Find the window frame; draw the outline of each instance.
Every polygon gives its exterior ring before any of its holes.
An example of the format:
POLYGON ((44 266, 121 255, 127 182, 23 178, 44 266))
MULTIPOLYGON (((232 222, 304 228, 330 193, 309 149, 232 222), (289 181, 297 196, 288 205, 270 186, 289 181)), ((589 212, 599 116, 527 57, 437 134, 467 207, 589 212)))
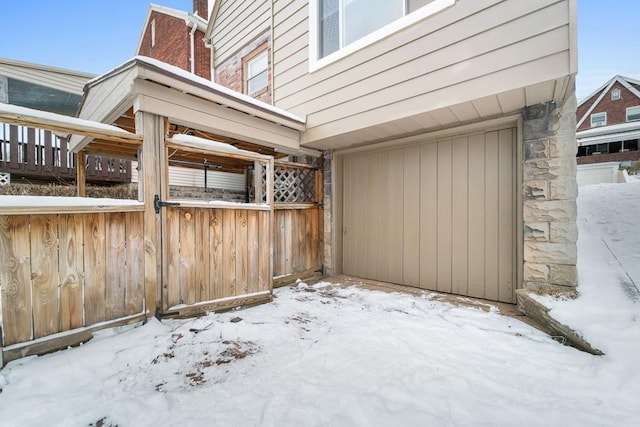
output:
POLYGON ((628 107, 626 109, 626 114, 625 116, 626 122, 631 122, 640 121, 640 105, 636 106, 628 107), (635 115, 639 116, 638 117, 637 119, 629 120, 630 110, 636 110, 635 115))
POLYGON ((265 88, 269 89, 269 72, 270 60, 268 50, 268 44, 263 44, 265 45, 260 46, 249 53, 242 58, 242 81, 243 93, 250 96, 251 94, 256 92, 265 88), (253 61, 258 59, 262 54, 266 55, 266 69, 250 78, 253 78, 264 72, 267 72, 266 84, 256 89, 252 92, 249 92, 249 80, 250 80, 248 71, 249 69, 249 64, 253 61))
POLYGON ((591 128, 602 127, 607 125, 607 113, 605 112, 601 112, 599 113, 595 113, 591 114, 590 118, 590 122, 591 128), (601 114, 604 118, 603 124, 601 125, 594 125, 594 116, 600 116, 601 114))
MULTIPOLYGON (((454 5, 457 0, 434 0, 422 7, 411 13, 407 13, 407 9, 405 4, 404 11, 404 16, 361 38, 347 45, 339 47, 338 50, 321 58, 319 56, 320 42, 319 44, 320 30, 319 15, 320 9, 319 0, 311 0, 309 3, 309 72, 311 73, 339 60, 409 26, 418 22, 443 10, 454 5)), ((340 38, 342 44, 343 36, 341 31, 340 38)))
POLYGON ((611 100, 614 101, 620 100, 621 96, 621 92, 619 88, 616 88, 611 91, 611 100))

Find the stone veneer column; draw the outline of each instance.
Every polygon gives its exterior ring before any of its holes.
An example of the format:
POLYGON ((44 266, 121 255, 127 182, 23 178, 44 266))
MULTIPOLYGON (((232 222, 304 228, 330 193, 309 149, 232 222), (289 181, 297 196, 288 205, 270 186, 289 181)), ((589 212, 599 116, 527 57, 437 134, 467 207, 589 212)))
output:
POLYGON ((333 150, 324 150, 323 153, 324 162, 323 175, 323 199, 323 216, 324 225, 323 236, 323 271, 325 275, 331 275, 335 273, 334 266, 332 248, 332 160, 333 150))
POLYGON ((523 145, 524 169, 523 173, 524 271, 523 280, 525 289, 571 289, 577 287, 577 228, 576 221, 577 211, 576 154, 577 148, 575 135, 576 123, 576 100, 575 95, 562 103, 553 102, 531 106, 525 109, 523 127, 523 145))

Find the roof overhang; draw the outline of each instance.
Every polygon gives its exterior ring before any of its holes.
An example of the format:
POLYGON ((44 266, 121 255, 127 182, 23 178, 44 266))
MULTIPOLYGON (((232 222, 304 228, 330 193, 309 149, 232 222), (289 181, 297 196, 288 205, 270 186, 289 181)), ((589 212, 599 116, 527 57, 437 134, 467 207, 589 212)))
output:
POLYGON ((599 127, 575 133, 578 146, 583 146, 608 143, 629 140, 640 139, 640 122, 632 122, 615 125, 599 127))
MULTIPOLYGON (((126 115, 132 124, 134 114, 140 111, 165 117, 170 125, 193 132, 216 136, 218 140, 225 141, 225 138, 267 148, 273 151, 290 154, 299 154, 306 151, 310 154, 318 154, 299 147, 300 134, 305 128, 305 121, 290 113, 229 89, 181 69, 150 58, 137 56, 111 71, 88 82, 86 86, 79 113, 79 118, 110 124, 119 123, 126 115)), ((83 150, 91 153, 90 146, 97 143, 92 138, 73 136, 70 142, 71 149, 75 152, 83 150)), ((102 152, 109 145, 102 145, 102 152)), ((116 154, 122 149, 116 146, 116 154)))

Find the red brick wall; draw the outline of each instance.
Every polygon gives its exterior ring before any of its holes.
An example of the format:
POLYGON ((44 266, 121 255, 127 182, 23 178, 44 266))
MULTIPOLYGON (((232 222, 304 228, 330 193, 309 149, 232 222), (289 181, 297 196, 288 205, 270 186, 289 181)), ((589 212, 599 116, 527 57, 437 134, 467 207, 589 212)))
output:
MULTIPOLYGON (((178 67, 187 71, 191 71, 190 54, 190 27, 186 25, 184 20, 153 11, 151 14, 149 22, 144 34, 138 55, 147 56, 178 67), (153 20, 155 20, 155 45, 151 47, 151 28, 153 20)), ((196 59, 195 74, 211 80, 210 65, 210 50, 204 46, 204 32, 196 31, 194 35, 194 55, 196 59)))
MULTIPOLYGON (((616 82, 590 114, 607 112, 607 126, 626 122, 626 107, 640 106, 640 99, 623 86, 616 82), (611 101, 611 93, 615 88, 620 89, 620 99, 616 101, 611 101)), ((595 99, 585 102, 577 111, 578 121, 590 107, 595 99)), ((586 130, 591 128, 590 116, 588 116, 577 130, 580 131, 586 130)), ((593 97, 597 98, 598 94, 593 97)))
POLYGON ((215 74, 215 81, 222 85, 238 92, 243 93, 243 84, 244 80, 243 71, 243 63, 242 59, 256 50, 267 46, 268 52, 268 83, 267 87, 249 95, 264 102, 272 104, 271 94, 272 74, 270 33, 267 31, 242 48, 235 54, 216 67, 215 74))
POLYGON ((210 19, 209 18, 208 13, 208 1, 206 0, 193 0, 193 13, 196 14, 202 18, 206 20, 210 19))

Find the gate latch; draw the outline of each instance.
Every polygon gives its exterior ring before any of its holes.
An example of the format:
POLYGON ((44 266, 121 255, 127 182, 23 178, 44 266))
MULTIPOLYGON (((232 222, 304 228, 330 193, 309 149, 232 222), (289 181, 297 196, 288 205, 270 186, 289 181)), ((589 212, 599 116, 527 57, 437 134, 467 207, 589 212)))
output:
POLYGON ((163 207, 176 206, 180 206, 180 203, 176 202, 173 202, 161 201, 159 196, 157 193, 154 197, 154 205, 155 213, 158 214, 160 213, 160 208, 163 207))

